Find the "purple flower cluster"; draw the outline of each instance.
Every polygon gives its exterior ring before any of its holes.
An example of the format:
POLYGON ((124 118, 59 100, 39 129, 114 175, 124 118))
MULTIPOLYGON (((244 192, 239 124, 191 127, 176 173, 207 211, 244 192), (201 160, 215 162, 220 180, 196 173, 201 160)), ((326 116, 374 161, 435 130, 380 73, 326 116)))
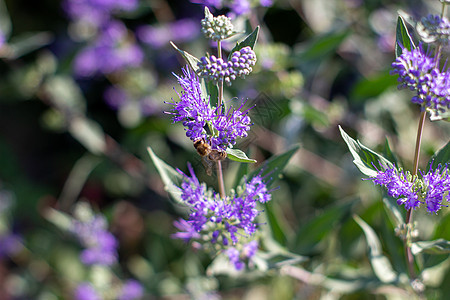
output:
POLYGON ((105 219, 101 214, 85 220, 73 220, 71 230, 78 238, 85 248, 81 253, 80 256, 81 261, 86 265, 113 265, 117 260, 117 248, 118 244, 116 239, 107 229, 107 223, 105 219))
MULTIPOLYGON (((119 293, 117 297, 118 300, 137 300, 142 298, 144 293, 142 285, 138 281, 134 280, 129 280, 123 284, 119 293)), ((104 299, 91 283, 87 282, 81 282, 77 287, 75 291, 74 296, 75 300, 99 300, 104 299)))
POLYGON ((256 63, 256 53, 248 46, 232 53, 231 59, 227 62, 220 58, 217 58, 213 55, 208 58, 203 56, 198 63, 199 71, 198 69, 199 76, 209 81, 211 80, 215 82, 224 81, 227 85, 231 85, 231 81, 236 79, 238 77, 244 78, 252 72, 252 68, 256 63))
POLYGON ((425 197, 424 195, 424 200, 427 206, 428 212, 437 212, 442 206, 442 202, 444 199, 448 202, 450 202, 450 173, 447 165, 446 167, 440 166, 433 171, 431 167, 428 173, 424 175, 422 174, 424 185, 427 187, 425 197))
POLYGON ((184 77, 176 76, 183 90, 179 95, 180 101, 168 103, 174 106, 171 112, 165 112, 173 115, 173 122, 182 122, 186 129, 186 136, 193 141, 202 138, 211 142, 212 149, 217 149, 226 150, 227 147, 232 147, 236 142, 236 138, 241 137, 246 137, 251 124, 251 121, 247 111, 242 112, 243 104, 238 110, 228 109, 228 111, 221 113, 220 109, 214 109, 209 106, 208 102, 203 96, 199 79, 194 72, 190 70, 186 67, 183 71, 184 77), (216 133, 208 137, 208 133, 206 127, 216 133))
POLYGON ((416 95, 410 100, 414 103, 421 105, 422 109, 430 108, 435 116, 450 109, 450 73, 446 71, 441 72, 437 67, 439 65, 435 58, 429 57, 423 50, 421 45, 411 51, 405 48, 401 56, 397 57, 396 61, 392 64, 393 70, 390 74, 398 74, 399 88, 408 88, 413 91, 416 91, 416 95))
POLYGON ((442 202, 446 197, 447 202, 450 202, 450 198, 449 194, 450 190, 450 173, 447 165, 443 166, 439 165, 434 171, 430 168, 429 172, 425 174, 422 173, 422 180, 416 177, 413 179, 409 172, 405 172, 394 167, 383 171, 379 171, 375 177, 370 178, 376 185, 385 186, 389 196, 397 199, 397 205, 405 205, 405 209, 416 209, 422 203, 426 203, 428 212, 435 213, 443 206, 442 202), (419 201, 420 197, 424 201, 419 201))
POLYGON ((422 18, 421 22, 417 23, 417 31, 421 38, 424 42, 429 43, 437 42, 448 46, 450 35, 450 23, 448 19, 444 17, 442 18, 438 15, 433 15, 431 14, 426 17, 422 18))
MULTIPOLYGON (((180 187, 181 197, 185 204, 189 206, 191 210, 188 220, 180 220, 173 223, 181 231, 173 235, 173 238, 180 238, 187 242, 191 240, 207 240, 214 244, 219 243, 226 249, 232 249, 228 247, 236 246, 239 242, 239 237, 249 237, 253 235, 257 228, 257 224, 253 222, 260 212, 257 208, 257 203, 264 203, 271 200, 271 194, 260 175, 255 176, 243 186, 242 190, 224 198, 221 198, 211 190, 207 190, 205 184, 200 184, 193 171, 191 165, 188 165, 190 176, 189 176, 178 170, 183 177, 183 182, 180 187)), ((230 250, 228 254, 232 262, 236 265, 235 250, 230 250)), ((245 256, 248 258, 253 256, 254 251, 250 251, 252 247, 245 256)))
POLYGON ((19 252, 22 248, 22 238, 19 236, 15 234, 9 233, 0 233, 0 259, 1 259, 5 257, 13 255, 19 252))
POLYGON ((136 67, 140 65, 144 58, 144 54, 138 45, 129 39, 128 33, 127 29, 123 23, 119 21, 112 21, 103 25, 99 32, 99 36, 89 45, 80 52, 75 59, 75 73, 80 76, 85 77, 89 77, 98 74, 107 74, 121 70, 130 67, 136 67))
MULTIPOLYGON (((256 1, 242 0, 234 0, 230 1, 218 0, 191 0, 192 3, 202 4, 211 8, 221 9, 226 7, 230 9, 230 14, 228 15, 234 16, 245 15, 250 13, 252 8, 251 4, 256 1)), ((258 4, 264 7, 269 7, 273 5, 273 0, 260 0, 258 4)))
POLYGON ((237 271, 242 270, 245 266, 245 261, 248 260, 249 262, 256 253, 258 248, 258 244, 257 241, 252 241, 244 245, 242 251, 239 251, 237 248, 233 247, 229 247, 226 251, 227 256, 228 256, 230 261, 234 266, 237 271))
POLYGON ((138 4, 138 0, 65 0, 63 3, 63 7, 66 12, 72 20, 83 22, 87 22, 95 26, 99 26, 110 20, 112 14, 119 11, 131 11, 137 8, 138 4))
POLYGON ((157 49, 162 47, 168 45, 170 41, 177 42, 185 42, 189 41, 193 39, 199 35, 199 26, 197 22, 193 20, 189 19, 181 19, 166 25, 159 25, 155 26, 151 25, 142 26, 138 28, 136 33, 138 38, 144 43, 149 45, 152 47, 157 49))

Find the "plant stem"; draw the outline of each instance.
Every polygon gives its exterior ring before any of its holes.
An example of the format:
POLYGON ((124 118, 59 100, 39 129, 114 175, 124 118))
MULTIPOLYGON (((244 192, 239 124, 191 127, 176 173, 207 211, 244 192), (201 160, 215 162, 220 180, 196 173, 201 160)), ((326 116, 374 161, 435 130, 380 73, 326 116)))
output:
MULTIPOLYGON (((219 193, 221 198, 225 198, 225 191, 223 175, 221 161, 217 161, 217 173, 219 189, 219 193)), ((219 81, 218 86, 219 91, 218 94, 217 108, 219 113, 221 113, 222 109, 221 109, 223 98, 223 81, 219 81)), ((221 43, 220 39, 217 43, 218 54, 218 58, 222 58, 221 43)))
MULTIPOLYGON (((413 210, 411 208, 407 211, 406 220, 406 231, 407 229, 405 244, 405 248, 406 256, 408 264, 408 269, 411 280, 416 277, 414 269, 414 259, 411 251, 410 242, 410 229, 408 225, 411 223, 412 215, 413 210)), ((417 134, 416 141, 414 157, 414 163, 412 173, 413 178, 418 173, 418 169, 420 152, 420 147, 423 134, 423 130, 425 122, 426 114, 426 110, 422 111, 420 116, 417 134)))

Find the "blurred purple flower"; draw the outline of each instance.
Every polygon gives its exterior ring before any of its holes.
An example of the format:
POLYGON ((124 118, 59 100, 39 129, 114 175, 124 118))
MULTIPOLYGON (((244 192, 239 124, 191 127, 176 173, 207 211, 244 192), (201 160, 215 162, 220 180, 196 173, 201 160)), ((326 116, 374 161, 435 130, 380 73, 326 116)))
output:
POLYGON ((130 11, 136 9, 138 5, 138 0, 66 0, 62 3, 63 8, 71 19, 77 21, 87 22, 95 26, 99 26, 110 20, 112 14, 118 11, 130 11))
POLYGON ((157 25, 159 26, 152 25, 142 26, 138 28, 136 33, 138 38, 143 42, 157 49, 162 47, 168 45, 170 41, 183 43, 192 40, 200 34, 200 26, 197 21, 189 19, 183 19, 164 25, 157 25))
POLYGON ((75 294, 74 296, 75 300, 101 300, 101 298, 97 293, 93 286, 89 283, 88 282, 84 282, 80 284, 76 287, 75 294))
POLYGON ((110 107, 115 110, 117 110, 128 102, 129 98, 125 90, 122 89, 114 86, 110 86, 105 90, 104 94, 104 98, 109 107, 110 107))
POLYGON ((135 300, 140 299, 143 297, 144 291, 142 286, 138 281, 134 280, 127 280, 129 281, 125 282, 123 286, 119 296, 118 295, 118 300, 135 300))
POLYGON ((250 241, 250 242, 244 245, 241 252, 237 249, 233 247, 231 247, 225 251, 231 263, 233 263, 236 270, 242 270, 245 266, 245 262, 243 261, 250 260, 255 255, 258 248, 258 242, 256 241, 250 241))
POLYGON ((238 16, 248 14, 251 10, 250 2, 247 0, 234 0, 230 6, 231 11, 238 16))
POLYGON ((99 264, 100 265, 113 265, 117 260, 117 239, 106 229, 107 225, 106 221, 102 215, 98 215, 88 220, 73 220, 71 230, 75 234, 86 249, 83 250, 80 255, 80 259, 84 264, 89 265, 99 264))
POLYGON ((90 77, 99 74, 108 74, 113 72, 122 70, 129 67, 138 67, 142 62, 144 58, 144 54, 138 45, 130 41, 127 37, 128 33, 124 24, 118 21, 111 21, 104 25, 99 35, 95 41, 80 52, 75 59, 75 64, 74 68, 77 75, 84 77, 90 77))
POLYGON ((22 238, 16 234, 4 233, 0 235, 0 259, 9 256, 13 255, 19 252, 22 248, 22 238))
POLYGON ((273 5, 273 0, 260 0, 260 5, 264 7, 269 7, 273 5))

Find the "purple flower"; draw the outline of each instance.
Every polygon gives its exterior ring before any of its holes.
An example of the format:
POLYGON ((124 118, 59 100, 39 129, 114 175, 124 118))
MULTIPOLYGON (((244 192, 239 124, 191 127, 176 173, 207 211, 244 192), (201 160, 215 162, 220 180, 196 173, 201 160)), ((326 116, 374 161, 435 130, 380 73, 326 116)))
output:
POLYGON ((138 281, 134 280, 127 280, 129 281, 125 282, 119 295, 118 300, 133 300, 140 299, 143 297, 144 291, 142 286, 138 281))
POLYGON ((19 252, 23 246, 22 245, 22 238, 16 234, 4 233, 0 235, 0 259, 4 257, 13 255, 19 252))
POLYGON ((87 220, 73 220, 71 231, 76 235, 85 248, 80 254, 80 258, 83 263, 87 265, 92 265, 96 264, 101 265, 113 265, 117 260, 117 239, 106 229, 107 223, 103 216, 99 215, 87 220))
POLYGON ((230 261, 234 265, 235 269, 239 271, 243 269, 245 266, 245 261, 249 261, 255 255, 258 248, 258 242, 256 241, 252 241, 244 245, 243 245, 241 253, 236 247, 231 247, 226 250, 226 253, 230 261))
POLYGON ((234 0, 231 5, 230 8, 234 14, 238 15, 237 16, 249 13, 251 9, 250 2, 247 0, 234 0))
POLYGON ((145 43, 157 49, 162 47, 168 45, 170 41, 177 43, 187 42, 193 39, 199 35, 200 28, 199 23, 195 21, 190 19, 183 19, 164 25, 152 25, 142 26, 137 29, 137 35, 140 40, 145 43))
POLYGON ((260 5, 264 7, 269 7, 273 5, 273 0, 260 0, 260 5))
POLYGON ((105 24, 96 40, 92 44, 85 48, 76 56, 74 69, 76 74, 83 77, 90 77, 99 74, 107 74, 125 69, 126 68, 139 66, 142 62, 144 58, 144 54, 137 44, 131 42, 127 37, 128 33, 124 24, 118 21, 112 21, 105 24))
POLYGON ((375 177, 369 180, 373 180, 374 184, 381 185, 385 186, 389 195, 397 199, 397 205, 405 205, 405 209, 414 209, 420 206, 420 202, 418 199, 418 192, 414 187, 414 182, 410 182, 407 175, 402 171, 399 172, 395 167, 383 171, 379 171, 375 177))
POLYGON ((443 206, 442 202, 444 199, 444 195, 447 193, 446 199, 448 203, 450 200, 450 173, 447 165, 443 166, 439 165, 434 171, 430 168, 429 172, 423 176, 424 185, 426 186, 426 191, 425 202, 427 206, 427 210, 431 213, 436 213, 443 206))
POLYGON ((422 18, 422 20, 418 23, 416 28, 419 35, 424 42, 428 43, 432 43, 437 42, 448 46, 450 34, 450 24, 449 20, 445 17, 442 18, 438 15, 433 15, 431 14, 426 17, 422 18))
POLYGON ((174 74, 177 78, 183 90, 180 95, 177 93, 180 99, 179 103, 174 101, 170 103, 165 102, 174 106, 171 112, 165 112, 173 115, 173 122, 178 122, 182 121, 184 126, 186 127, 186 136, 194 141, 200 138, 206 138, 207 136, 204 128, 207 121, 211 121, 213 113, 212 109, 209 106, 207 99, 202 95, 201 86, 199 79, 193 71, 192 71, 187 67, 183 69, 183 78, 174 74))
POLYGON ((219 149, 226 150, 227 147, 232 148, 236 144, 236 140, 238 137, 242 138, 248 136, 248 131, 250 130, 250 126, 252 125, 250 117, 248 115, 248 110, 244 111, 245 112, 239 111, 244 107, 245 102, 243 102, 238 110, 233 110, 231 106, 226 113, 220 114, 214 118, 212 123, 214 128, 218 131, 218 135, 211 138, 211 145, 213 149, 219 149))
POLYGON ((450 75, 447 71, 442 72, 436 67, 438 64, 435 59, 430 57, 424 53, 421 45, 411 51, 405 48, 401 56, 397 57, 396 61, 392 64, 393 70, 391 74, 399 74, 399 83, 398 88, 408 88, 413 91, 416 91, 416 95, 412 97, 411 102, 421 105, 421 109, 432 108, 432 115, 438 115, 444 112, 450 108, 450 75))
POLYGON ((254 222, 260 212, 256 207, 256 201, 265 202, 270 200, 271 198, 265 184, 259 175, 254 177, 250 182, 246 183, 245 187, 240 194, 234 194, 222 199, 215 193, 206 189, 205 185, 200 183, 196 177, 190 165, 188 165, 190 177, 178 170, 183 177, 183 182, 180 187, 181 197, 185 203, 190 207, 191 212, 187 221, 182 220, 175 222, 175 226, 181 231, 171 237, 178 238, 188 241, 191 239, 199 239, 202 234, 206 234, 211 242, 216 242, 220 239, 223 245, 227 246, 230 239, 235 246, 239 241, 239 236, 245 235, 250 236, 255 233, 257 226, 254 222))
POLYGON ((99 26, 104 23, 110 20, 112 13, 119 11, 130 11, 136 9, 138 5, 138 0, 65 0, 63 3, 63 8, 72 20, 84 22, 87 22, 95 26, 99 26))
POLYGON ((79 284, 75 291, 75 295, 74 296, 75 300, 101 300, 101 298, 91 284, 87 282, 82 282, 84 283, 79 284))
POLYGON ((104 98, 106 102, 112 109, 117 110, 124 105, 129 101, 129 96, 125 90, 114 86, 110 86, 105 90, 104 94, 104 98))

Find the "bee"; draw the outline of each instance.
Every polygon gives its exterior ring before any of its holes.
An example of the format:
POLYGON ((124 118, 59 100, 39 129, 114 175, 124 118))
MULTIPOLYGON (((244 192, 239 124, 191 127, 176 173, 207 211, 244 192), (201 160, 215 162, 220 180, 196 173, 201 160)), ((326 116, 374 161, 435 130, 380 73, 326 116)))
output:
POLYGON ((194 147, 199 155, 202 157, 202 163, 205 168, 207 175, 210 176, 212 175, 212 169, 214 165, 214 162, 222 161, 227 157, 227 153, 225 151, 221 150, 212 149, 210 143, 209 143, 203 138, 199 138, 194 141, 194 147))
POLYGON ((209 143, 208 144, 204 138, 199 138, 195 140, 193 145, 199 155, 203 157, 208 156, 211 152, 211 146, 209 143))

